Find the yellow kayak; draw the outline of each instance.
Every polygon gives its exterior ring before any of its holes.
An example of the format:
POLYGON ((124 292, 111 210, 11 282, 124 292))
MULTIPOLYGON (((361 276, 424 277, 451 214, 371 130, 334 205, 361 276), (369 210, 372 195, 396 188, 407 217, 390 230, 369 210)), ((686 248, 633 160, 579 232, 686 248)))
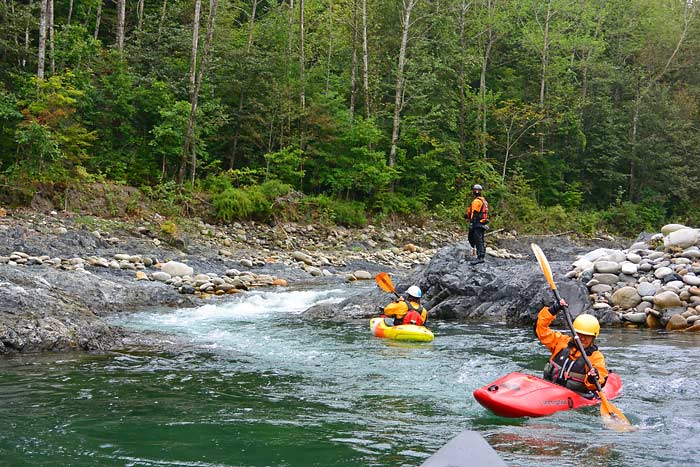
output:
POLYGON ((370 319, 370 328, 373 334, 378 337, 382 337, 400 341, 431 342, 434 338, 433 333, 424 326, 419 326, 411 324, 404 324, 396 326, 387 325, 384 316, 370 319))

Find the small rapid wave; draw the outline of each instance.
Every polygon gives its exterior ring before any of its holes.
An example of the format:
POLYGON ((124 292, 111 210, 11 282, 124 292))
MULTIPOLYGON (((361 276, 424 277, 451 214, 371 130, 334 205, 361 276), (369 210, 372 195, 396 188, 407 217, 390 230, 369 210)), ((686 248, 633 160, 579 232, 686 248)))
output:
POLYGON ((340 288, 320 291, 313 290, 295 291, 254 291, 249 293, 236 295, 230 301, 208 304, 195 308, 172 311, 151 311, 135 313, 130 315, 124 319, 118 319, 116 323, 158 330, 174 330, 200 329, 219 325, 228 322, 250 322, 269 319, 273 317, 299 314, 313 305, 323 303, 340 303, 349 292, 340 288))

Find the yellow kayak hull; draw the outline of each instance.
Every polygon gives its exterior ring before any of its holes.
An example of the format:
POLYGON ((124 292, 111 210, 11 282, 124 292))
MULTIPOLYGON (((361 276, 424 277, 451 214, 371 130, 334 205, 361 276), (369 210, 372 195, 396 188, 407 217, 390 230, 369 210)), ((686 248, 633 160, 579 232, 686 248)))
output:
POLYGON ((434 336, 432 332, 424 326, 419 326, 411 324, 404 324, 396 326, 388 326, 383 317, 379 317, 370 319, 370 328, 374 336, 401 341, 424 342, 429 342, 433 340, 434 336))

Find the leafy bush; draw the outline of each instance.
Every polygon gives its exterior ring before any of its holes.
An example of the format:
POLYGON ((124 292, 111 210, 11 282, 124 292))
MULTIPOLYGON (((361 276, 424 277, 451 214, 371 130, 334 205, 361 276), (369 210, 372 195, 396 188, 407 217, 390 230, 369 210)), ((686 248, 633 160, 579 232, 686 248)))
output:
POLYGON ((24 120, 15 128, 15 139, 18 149, 18 154, 22 154, 13 167, 17 172, 25 172, 31 177, 44 181, 70 182, 75 167, 88 160, 90 155, 88 150, 97 138, 96 133, 87 129, 77 111, 78 104, 86 95, 72 83, 74 75, 67 71, 64 75, 55 75, 45 80, 33 77, 28 84, 36 91, 28 95, 26 99, 18 101, 24 120))
POLYGON ((292 148, 286 147, 277 152, 264 154, 264 158, 267 164, 267 171, 270 178, 279 180, 287 184, 295 186, 300 186, 305 173, 303 169, 303 150, 296 148, 292 148))
POLYGON ((259 185, 254 185, 241 188, 233 188, 231 180, 227 175, 224 174, 207 178, 207 186, 212 191, 211 196, 216 218, 225 222, 247 219, 267 220, 280 208, 274 203, 277 198, 285 195, 292 191, 292 187, 277 180, 272 180, 259 185))
POLYGON ((242 188, 259 185, 265 179, 264 169, 259 169, 244 168, 240 169, 231 169, 205 178, 202 184, 203 188, 213 194, 219 193, 231 188, 242 188))
POLYGON ((179 230, 177 225, 174 221, 170 220, 167 220, 160 224, 160 229, 163 234, 170 237, 174 237, 178 232, 178 230, 179 230))
POLYGON ((262 193, 268 200, 273 201, 277 198, 284 196, 293 191, 293 187, 290 185, 282 182, 278 180, 270 180, 260 185, 259 189, 262 193))
POLYGON ((332 201, 327 195, 319 195, 315 196, 308 196, 304 198, 300 204, 300 213, 305 216, 306 221, 313 222, 333 223, 333 216, 332 201))
POLYGON ((427 215, 425 201, 417 197, 395 192, 383 192, 374 199, 373 209, 380 213, 385 214, 393 213, 421 217, 427 215))
POLYGON ((188 196, 186 192, 181 192, 178 187, 175 181, 168 181, 154 186, 141 186, 139 191, 153 203, 156 210, 161 214, 167 216, 175 216, 181 214, 181 207, 183 200, 187 200, 188 196))
POLYGON ((216 175, 209 175, 203 182, 203 188, 213 194, 221 193, 226 190, 234 187, 232 179, 230 176, 230 170, 216 175))
POLYGON ((663 225, 666 215, 665 210, 660 206, 626 201, 605 210, 602 214, 602 219, 612 231, 628 236, 633 237, 644 231, 656 231, 659 225, 663 225))
POLYGON ((238 219, 245 219, 250 217, 255 211, 255 204, 252 198, 246 190, 235 188, 229 188, 212 197, 212 204, 215 210, 217 219, 226 222, 231 222, 238 219))
POLYGON ((365 207, 363 203, 355 201, 348 201, 336 200, 333 205, 334 219, 336 224, 352 227, 363 227, 367 225, 367 219, 365 213, 365 207))
POLYGON ((300 207, 301 211, 306 217, 306 221, 312 221, 356 227, 362 227, 366 225, 367 221, 364 204, 353 201, 346 201, 330 198, 324 195, 308 196, 303 199, 300 207))
MULTIPOLYGON (((540 229, 545 232, 553 232, 557 233, 566 232, 573 232, 580 235, 593 236, 600 227, 600 216, 598 212, 594 211, 582 211, 575 209, 566 209, 559 205, 542 208, 540 229)), ((535 225, 531 227, 535 232, 535 225)))
POLYGON ((525 233, 530 233, 542 231, 542 211, 534 197, 528 196, 520 196, 505 192, 497 205, 490 203, 490 213, 492 218, 497 218, 498 222, 492 221, 492 228, 498 225, 508 229, 513 229, 525 233))

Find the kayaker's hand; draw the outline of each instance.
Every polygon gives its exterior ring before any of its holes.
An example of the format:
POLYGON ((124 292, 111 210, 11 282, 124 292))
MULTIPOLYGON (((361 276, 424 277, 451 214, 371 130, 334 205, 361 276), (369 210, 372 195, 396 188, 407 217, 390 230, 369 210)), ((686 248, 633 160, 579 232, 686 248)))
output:
POLYGON ((559 302, 554 302, 548 307, 551 314, 557 316, 555 315, 565 307, 569 307, 566 301, 562 298, 559 302))
POLYGON ((599 380, 599 374, 598 370, 594 367, 592 368, 591 368, 587 374, 589 378, 590 381, 599 380))

